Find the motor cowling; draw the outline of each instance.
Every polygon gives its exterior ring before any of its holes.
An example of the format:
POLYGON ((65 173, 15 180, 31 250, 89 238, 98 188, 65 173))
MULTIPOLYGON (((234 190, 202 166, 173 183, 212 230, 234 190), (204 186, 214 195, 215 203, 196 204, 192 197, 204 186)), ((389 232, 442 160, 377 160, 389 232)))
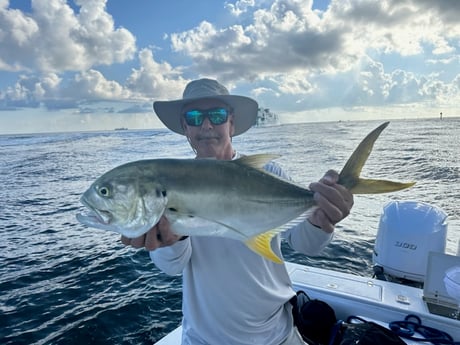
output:
POLYGON ((428 261, 428 255, 430 251, 440 252, 444 253, 446 245, 447 227, 447 214, 440 208, 426 203, 413 201, 392 201, 385 205, 379 222, 379 226, 374 248, 373 259, 374 265, 383 269, 384 274, 391 277, 420 283, 424 282, 428 261))

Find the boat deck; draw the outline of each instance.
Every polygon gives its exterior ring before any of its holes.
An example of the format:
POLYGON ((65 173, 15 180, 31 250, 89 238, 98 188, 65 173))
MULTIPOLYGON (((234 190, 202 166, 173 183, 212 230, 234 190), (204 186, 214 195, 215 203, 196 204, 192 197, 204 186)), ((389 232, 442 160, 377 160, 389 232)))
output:
MULTIPOLYGON (((346 320, 348 316, 355 315, 375 322, 387 327, 389 322, 396 321, 402 321, 409 314, 414 314, 421 318, 422 325, 432 327, 446 332, 452 336, 454 340, 460 341, 460 320, 441 316, 430 313, 427 305, 423 298, 423 290, 417 288, 336 271, 328 270, 290 263, 286 263, 295 290, 304 290, 313 299, 320 299, 331 305, 335 311, 338 319, 346 320)), ((180 345, 181 331, 179 327, 156 344, 163 345, 180 345)), ((404 339, 407 344, 419 344, 421 343, 404 339)))

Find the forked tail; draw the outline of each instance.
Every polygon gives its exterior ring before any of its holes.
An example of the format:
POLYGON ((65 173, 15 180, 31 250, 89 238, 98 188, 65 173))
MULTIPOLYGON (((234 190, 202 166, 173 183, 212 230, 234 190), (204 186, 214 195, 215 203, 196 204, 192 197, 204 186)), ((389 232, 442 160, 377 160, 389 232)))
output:
POLYGON ((355 150, 346 163, 340 174, 338 183, 346 187, 354 194, 372 194, 392 192, 408 188, 414 185, 415 182, 404 183, 382 180, 360 178, 360 173, 372 150, 375 142, 383 130, 388 126, 389 122, 385 122, 367 135, 355 150))
MULTIPOLYGON (((373 194, 391 192, 401 190, 413 186, 416 182, 403 183, 383 180, 367 179, 360 178, 360 173, 372 150, 376 140, 384 129, 388 126, 389 122, 385 122, 367 135, 355 150, 346 163, 340 174, 338 183, 346 187, 354 194, 373 194)), ((280 232, 280 229, 275 229, 261 234, 245 242, 247 246, 257 253, 277 263, 282 263, 282 260, 272 251, 271 244, 271 240, 276 234, 280 232)))

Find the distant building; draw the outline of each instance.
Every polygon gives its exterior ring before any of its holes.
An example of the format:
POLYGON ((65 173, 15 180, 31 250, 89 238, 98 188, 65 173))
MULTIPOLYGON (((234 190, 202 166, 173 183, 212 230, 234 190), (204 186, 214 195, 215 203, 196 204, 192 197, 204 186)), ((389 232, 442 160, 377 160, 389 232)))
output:
POLYGON ((278 115, 272 112, 271 112, 269 108, 258 108, 258 114, 256 122, 256 127, 263 126, 277 125, 279 124, 279 120, 278 115))

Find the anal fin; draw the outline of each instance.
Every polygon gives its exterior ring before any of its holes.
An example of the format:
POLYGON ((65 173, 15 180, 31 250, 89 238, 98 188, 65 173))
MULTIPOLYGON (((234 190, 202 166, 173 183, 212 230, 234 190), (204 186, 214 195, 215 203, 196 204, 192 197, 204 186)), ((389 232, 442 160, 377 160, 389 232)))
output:
POLYGON ((283 264, 283 260, 276 255, 273 251, 271 245, 272 238, 278 234, 280 230, 273 230, 266 232, 251 238, 244 242, 253 251, 267 259, 279 264, 283 264))

